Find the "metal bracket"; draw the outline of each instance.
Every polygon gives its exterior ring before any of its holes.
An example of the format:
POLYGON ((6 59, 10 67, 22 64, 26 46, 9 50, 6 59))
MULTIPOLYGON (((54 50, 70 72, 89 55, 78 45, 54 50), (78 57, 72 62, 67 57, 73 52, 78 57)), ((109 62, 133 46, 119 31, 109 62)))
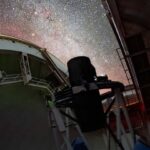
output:
POLYGON ((27 84, 32 78, 30 68, 28 57, 29 56, 25 53, 22 53, 20 64, 21 69, 23 78, 24 84, 27 84))

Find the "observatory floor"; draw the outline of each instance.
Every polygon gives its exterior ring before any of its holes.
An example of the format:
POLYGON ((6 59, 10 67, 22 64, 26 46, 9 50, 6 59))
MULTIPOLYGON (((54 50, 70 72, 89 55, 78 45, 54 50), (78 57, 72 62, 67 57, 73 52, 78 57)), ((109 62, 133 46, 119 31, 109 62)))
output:
MULTIPOLYGON (((101 130, 91 133, 89 133, 85 134, 86 137, 88 141, 89 145, 91 149, 92 150, 108 150, 108 138, 106 136, 105 131, 101 130)), ((130 144, 131 142, 131 135, 129 134, 125 134, 127 135, 122 136, 123 146, 124 144, 125 150, 130 150, 128 144, 128 142, 129 141, 130 144), (126 142, 126 137, 128 140, 128 141, 127 140, 126 142)), ((110 140, 110 148, 111 146, 110 150, 117 150, 117 146, 118 146, 111 137, 110 140)))

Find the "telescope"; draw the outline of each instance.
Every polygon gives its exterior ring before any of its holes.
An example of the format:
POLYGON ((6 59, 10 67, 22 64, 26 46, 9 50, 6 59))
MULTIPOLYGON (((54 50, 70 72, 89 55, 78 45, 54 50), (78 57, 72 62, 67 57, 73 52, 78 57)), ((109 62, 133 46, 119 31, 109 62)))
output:
MULTIPOLYGON (((68 66, 69 75, 69 79, 71 87, 68 87, 59 92, 55 93, 56 102, 56 106, 59 107, 70 107, 73 111, 76 117, 77 118, 74 118, 78 123, 83 133, 84 132, 88 132, 97 130, 106 126, 106 113, 110 110, 106 110, 106 112, 104 112, 102 104, 102 100, 113 96, 114 94, 114 88, 118 87, 122 92, 124 90, 124 86, 122 83, 109 80, 107 76, 99 76, 99 78, 96 74, 96 71, 89 58, 84 56, 79 56, 81 57, 76 57, 69 60, 67 64, 68 66), (111 91, 104 94, 100 94, 99 90, 101 89, 111 89, 111 91)), ((111 107, 107 108, 110 109, 111 107)))

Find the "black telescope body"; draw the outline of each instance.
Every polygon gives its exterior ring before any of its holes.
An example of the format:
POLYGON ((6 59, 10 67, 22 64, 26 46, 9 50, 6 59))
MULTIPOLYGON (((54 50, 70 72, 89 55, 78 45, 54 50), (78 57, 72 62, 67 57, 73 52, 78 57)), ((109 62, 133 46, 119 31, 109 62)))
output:
POLYGON ((88 90, 89 87, 88 86, 89 83, 95 82, 96 76, 97 78, 95 69, 91 63, 89 58, 84 56, 79 56, 81 57, 76 57, 70 60, 67 65, 68 65, 69 77, 70 82, 72 89, 79 89, 79 91, 82 86, 86 87, 86 91, 82 91, 73 94, 73 106, 72 108, 77 118, 79 125, 81 128, 83 132, 95 131, 96 130, 105 127, 105 113, 104 113, 102 105, 100 96, 99 91, 98 89, 94 90, 88 90))

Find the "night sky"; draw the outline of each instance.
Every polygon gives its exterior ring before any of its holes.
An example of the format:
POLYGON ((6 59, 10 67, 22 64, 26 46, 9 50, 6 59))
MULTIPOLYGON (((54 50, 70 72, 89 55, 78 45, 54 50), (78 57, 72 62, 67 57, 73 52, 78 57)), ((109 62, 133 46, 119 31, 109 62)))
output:
POLYGON ((92 62, 95 66, 97 70, 97 75, 104 74, 108 74, 109 78, 113 80, 118 80, 127 83, 125 75, 120 63, 115 49, 119 47, 115 37, 110 26, 106 17, 105 12, 100 0, 0 0, 0 34, 12 36, 26 40, 34 43, 41 47, 45 48, 58 58, 65 64, 71 58, 75 56, 85 55, 90 57, 92 62))

